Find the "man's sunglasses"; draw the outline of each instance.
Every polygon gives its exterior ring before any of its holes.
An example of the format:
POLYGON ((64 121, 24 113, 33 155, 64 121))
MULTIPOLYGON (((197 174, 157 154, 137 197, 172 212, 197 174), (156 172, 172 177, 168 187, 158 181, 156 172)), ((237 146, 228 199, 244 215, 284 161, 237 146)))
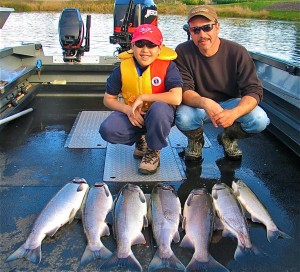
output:
POLYGON ((201 30, 205 32, 209 32, 214 28, 212 27, 216 24, 206 24, 208 25, 204 25, 200 27, 200 26, 191 27, 189 28, 190 32, 193 32, 195 34, 199 34, 201 30))
POLYGON ((136 47, 137 46, 139 48, 143 48, 145 46, 150 49, 159 46, 147 40, 140 40, 138 41, 137 41, 134 43, 136 47))

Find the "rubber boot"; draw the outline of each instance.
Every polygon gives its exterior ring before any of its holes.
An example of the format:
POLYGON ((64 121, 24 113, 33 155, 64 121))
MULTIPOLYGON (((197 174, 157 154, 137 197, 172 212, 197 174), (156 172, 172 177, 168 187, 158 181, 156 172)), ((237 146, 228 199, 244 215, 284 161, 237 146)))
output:
POLYGON ((251 137, 253 134, 246 133, 246 132, 242 130, 241 125, 240 123, 234 123, 232 126, 225 128, 223 132, 218 135, 218 139, 219 143, 223 146, 224 152, 226 157, 231 160, 241 160, 242 156, 242 150, 239 148, 237 139, 241 139, 251 137))
POLYGON ((188 139, 188 145, 185 149, 184 155, 184 159, 187 161, 197 161, 202 160, 202 149, 204 145, 203 128, 203 126, 191 131, 182 131, 182 132, 188 139))

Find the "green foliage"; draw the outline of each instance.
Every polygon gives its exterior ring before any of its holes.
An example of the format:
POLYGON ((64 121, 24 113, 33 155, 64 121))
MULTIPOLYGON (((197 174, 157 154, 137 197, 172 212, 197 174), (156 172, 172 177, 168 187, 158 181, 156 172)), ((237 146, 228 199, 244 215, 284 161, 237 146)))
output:
POLYGON ((200 5, 205 4, 205 1, 203 0, 182 0, 182 3, 188 5, 200 5))
POLYGON ((235 3, 249 2, 248 0, 218 0, 214 2, 217 4, 234 4, 232 3, 237 4, 235 3))

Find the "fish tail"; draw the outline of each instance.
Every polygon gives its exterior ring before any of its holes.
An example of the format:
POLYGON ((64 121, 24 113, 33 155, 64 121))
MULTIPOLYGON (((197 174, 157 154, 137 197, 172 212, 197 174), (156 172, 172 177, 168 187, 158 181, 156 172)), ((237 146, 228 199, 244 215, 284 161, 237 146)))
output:
POLYGON ((250 247, 245 247, 241 245, 238 245, 234 255, 234 259, 237 260, 242 257, 245 256, 253 255, 260 256, 267 255, 267 254, 263 252, 257 247, 253 245, 250 247))
POLYGON ((117 258, 119 257, 115 254, 101 265, 100 270, 112 269, 113 268, 118 267, 127 268, 131 270, 131 271, 135 271, 142 272, 142 267, 139 262, 133 254, 132 251, 127 258, 117 258))
POLYGON ((160 258, 159 254, 159 250, 157 250, 155 254, 148 267, 148 272, 156 271, 156 270, 165 268, 176 269, 174 270, 184 271, 185 269, 185 267, 177 257, 173 254, 172 254, 170 258, 160 258))
POLYGON ((276 231, 271 230, 267 230, 267 238, 270 243, 279 238, 292 239, 292 237, 282 231, 281 231, 277 229, 276 231))
POLYGON ((23 257, 27 259, 31 262, 35 264, 36 264, 40 263, 41 259, 41 245, 34 249, 26 249, 25 247, 25 243, 20 247, 12 254, 6 259, 6 262, 10 262, 15 260, 18 259, 23 258, 23 257))
POLYGON ((104 246, 103 246, 98 250, 91 250, 89 246, 86 246, 86 248, 82 256, 81 261, 81 265, 86 265, 92 261, 97 259, 101 259, 105 260, 112 256, 112 252, 109 250, 104 246))
POLYGON ((201 262, 197 260, 195 259, 197 258, 192 257, 191 261, 190 261, 185 270, 185 272, 198 271, 203 271, 222 272, 229 272, 229 270, 221 264, 214 259, 210 254, 207 262, 201 262))

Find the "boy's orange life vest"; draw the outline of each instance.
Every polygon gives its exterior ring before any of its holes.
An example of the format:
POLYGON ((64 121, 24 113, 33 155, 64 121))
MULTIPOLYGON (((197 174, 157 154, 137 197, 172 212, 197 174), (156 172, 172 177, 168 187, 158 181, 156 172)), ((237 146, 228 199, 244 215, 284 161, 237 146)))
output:
MULTIPOLYGON (((134 61, 133 56, 132 50, 120 54, 119 57, 121 60, 120 68, 121 72, 122 88, 121 90, 123 98, 126 104, 130 105, 134 102, 138 95, 142 94, 159 93, 166 92, 164 80, 171 60, 175 59, 177 56, 176 52, 173 49, 163 46, 160 53, 158 57, 153 63, 148 66, 141 76, 139 75, 134 61)), ((144 111, 148 110, 151 104, 147 102, 144 102, 143 109, 144 111)))

